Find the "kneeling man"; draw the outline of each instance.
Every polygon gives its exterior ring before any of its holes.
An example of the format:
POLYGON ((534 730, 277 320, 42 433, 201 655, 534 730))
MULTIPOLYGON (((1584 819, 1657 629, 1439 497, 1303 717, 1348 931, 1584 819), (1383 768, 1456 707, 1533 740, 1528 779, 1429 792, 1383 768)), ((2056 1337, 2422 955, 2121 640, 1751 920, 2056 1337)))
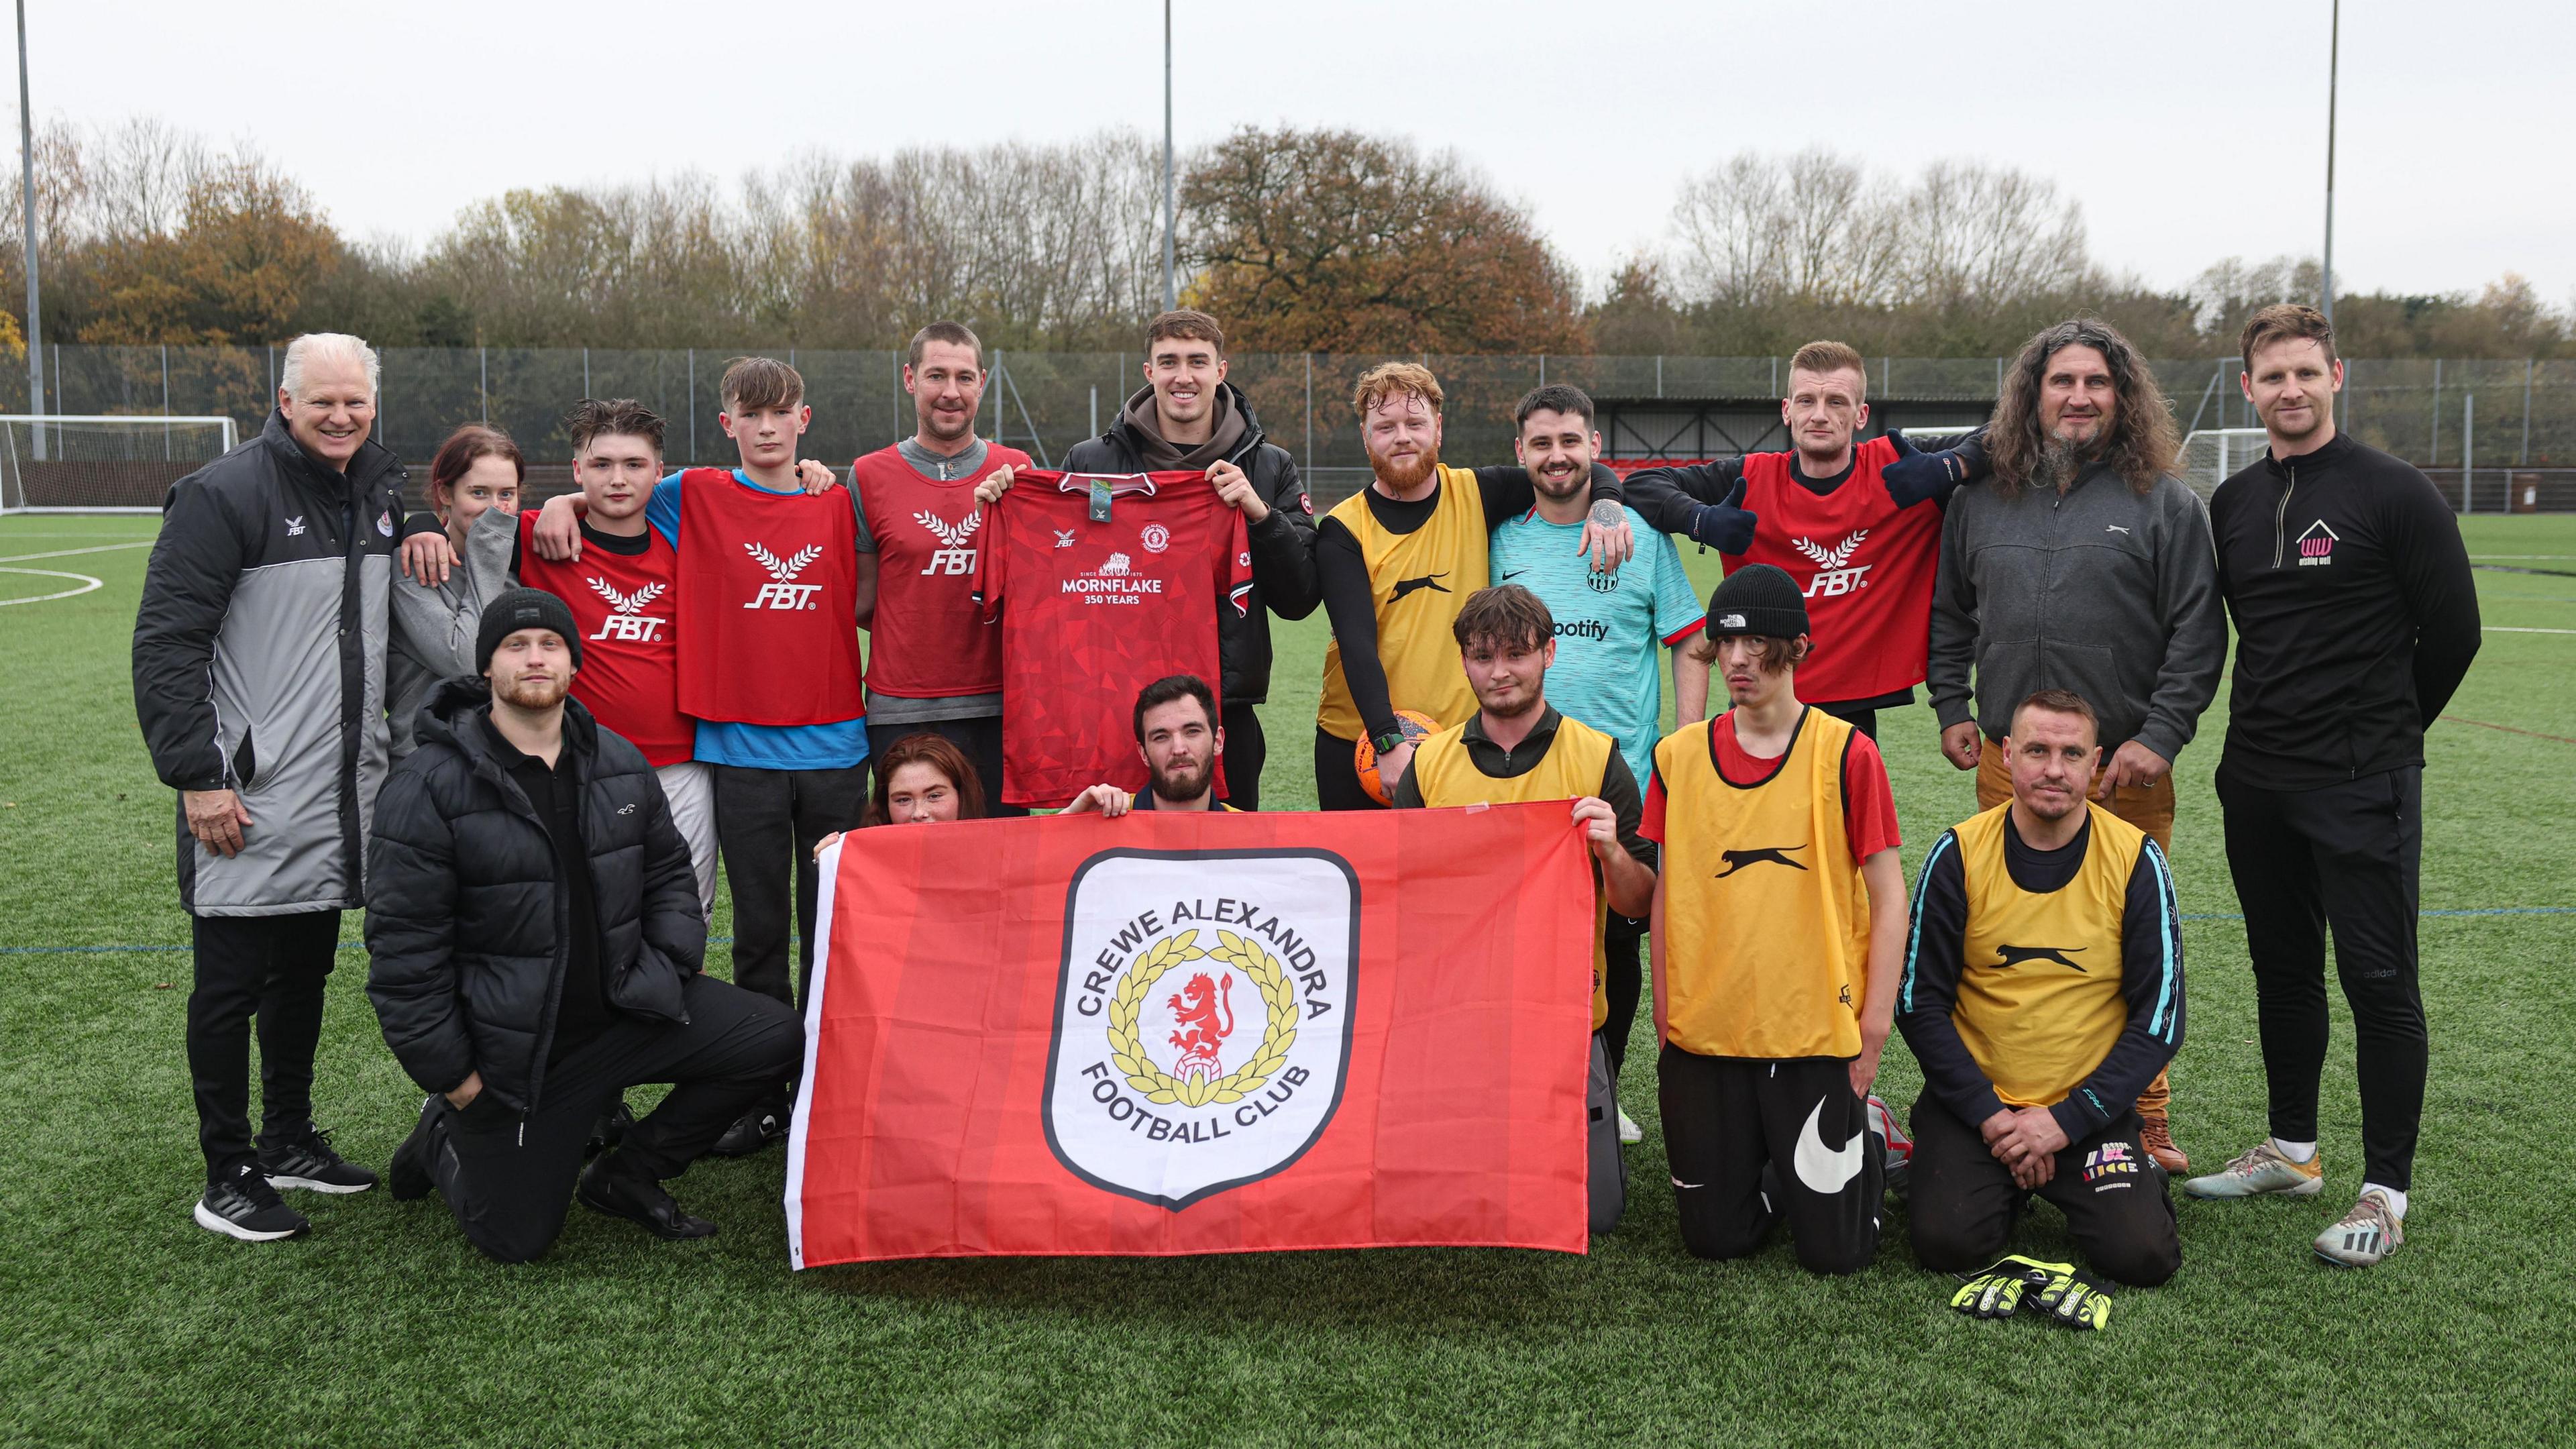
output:
POLYGON ((414 751, 390 777, 379 799, 368 873, 369 992, 393 1055, 430 1097, 388 1172, 396 1199, 420 1198, 436 1186, 475 1247, 505 1263, 537 1258, 559 1235, 571 1198, 671 1239, 707 1237, 716 1227, 681 1210, 660 1185, 705 1151, 734 1119, 797 1067, 802 1030, 786 1005, 700 974, 707 932, 690 853, 646 757, 566 695, 582 655, 570 609, 551 593, 517 588, 486 606, 475 649, 485 677, 442 684, 414 751), (675 1088, 611 1150, 581 1169, 592 1125, 632 1085, 666 1082, 675 1088))
POLYGON ((1421 742, 1392 793, 1397 808, 1452 807, 1509 802, 1570 801, 1572 821, 1584 828, 1598 883, 1592 969, 1592 1027, 1586 1109, 1590 1231, 1603 1234, 1615 1227, 1625 1208, 1625 1168, 1618 1149, 1618 1105, 1602 1032, 1609 1015, 1606 988, 1606 929, 1609 911, 1639 918, 1652 907, 1657 849, 1640 834, 1642 803, 1638 786, 1613 737, 1563 715, 1545 701, 1543 677, 1556 658, 1554 617, 1530 589, 1509 583, 1471 593, 1453 623, 1466 678, 1477 700, 1478 714, 1421 742))
POLYGON ((2184 991, 2179 920, 2169 868, 2152 838, 2087 798, 2101 760, 2095 713, 2081 697, 2061 690, 2031 694, 2014 712, 2003 747, 2013 798, 1949 830, 1925 857, 1898 1004, 1898 1024, 1924 1071, 1926 1086, 1914 1109, 1911 1220, 1917 1259, 1933 1270, 1973 1271, 1998 1257, 2026 1200, 2035 1193, 2063 1211, 2073 1238, 2098 1273, 2121 1283, 2153 1287, 2173 1276, 2181 1257, 2166 1172, 2143 1149, 2136 1099, 2181 1044, 2184 991))
POLYGON ((1216 765, 1224 750, 1225 731, 1218 722, 1214 691, 1196 675, 1179 674, 1152 681, 1139 692, 1132 714, 1132 726, 1139 753, 1148 769, 1149 783, 1144 791, 1132 793, 1106 782, 1088 788, 1065 807, 1061 814, 1096 812, 1113 819, 1132 810, 1240 813, 1235 806, 1213 799, 1216 765))

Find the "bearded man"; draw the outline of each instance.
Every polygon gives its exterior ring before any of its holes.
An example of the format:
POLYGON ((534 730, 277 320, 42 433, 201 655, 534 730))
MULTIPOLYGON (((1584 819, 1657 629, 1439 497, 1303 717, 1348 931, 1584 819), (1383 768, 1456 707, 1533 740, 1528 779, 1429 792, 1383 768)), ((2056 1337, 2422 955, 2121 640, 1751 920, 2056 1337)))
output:
MULTIPOLYGON (((1989 486, 1957 490, 1945 521, 1933 604, 1928 682, 1945 756, 1961 771, 1976 771, 1979 808, 1988 811, 2012 797, 2011 773, 2000 745, 2019 702, 2046 690, 2075 693, 2096 710, 2104 762, 2089 797, 2169 851, 2175 810, 2171 766, 2214 697, 2225 660, 2227 636, 2207 509, 2172 470, 2181 445, 2169 409, 2143 358, 2126 338, 2099 320, 2081 319, 2046 328, 2027 343, 2014 361, 1983 443, 1993 471, 1989 486)), ((2183 1172, 2189 1162, 2170 1139, 2166 1080, 2161 1073, 2138 1098, 2143 1146, 2168 1173, 2183 1172)))

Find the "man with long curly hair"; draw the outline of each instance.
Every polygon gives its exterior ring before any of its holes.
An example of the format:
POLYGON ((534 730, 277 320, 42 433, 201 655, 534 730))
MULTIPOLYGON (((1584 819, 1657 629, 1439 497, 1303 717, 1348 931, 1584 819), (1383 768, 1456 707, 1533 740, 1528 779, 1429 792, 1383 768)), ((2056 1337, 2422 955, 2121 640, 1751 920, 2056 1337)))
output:
MULTIPOLYGON (((1928 683, 1945 755, 1959 770, 1977 772, 1978 807, 1990 810, 2011 795, 2010 773, 1999 745, 2017 702, 2043 690, 2070 690, 2097 709, 2104 757, 2092 798, 2169 850, 2175 805, 2170 767, 2216 693, 2227 639, 2207 509, 2173 471, 2181 441, 2162 392, 2135 346, 2106 323, 2081 318, 2044 329, 2021 348, 1983 440, 1993 473, 1988 487, 1959 489, 1946 518, 1933 605, 1928 683)), ((2166 1079, 2161 1072, 2137 1101, 2147 1152, 2167 1173, 2187 1170, 2188 1160, 2171 1140, 2166 1079)))

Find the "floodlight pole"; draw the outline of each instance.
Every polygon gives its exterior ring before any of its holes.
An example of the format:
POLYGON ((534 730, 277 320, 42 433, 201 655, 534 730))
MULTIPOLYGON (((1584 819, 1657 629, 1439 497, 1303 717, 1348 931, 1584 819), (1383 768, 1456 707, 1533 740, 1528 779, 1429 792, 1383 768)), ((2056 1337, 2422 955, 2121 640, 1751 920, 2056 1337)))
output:
POLYGON ((1172 71, 1172 21, 1171 0, 1165 0, 1164 9, 1165 30, 1165 109, 1164 182, 1165 222, 1163 242, 1164 310, 1174 310, 1177 305, 1175 265, 1175 226, 1176 220, 1173 134, 1172 71))
POLYGON ((2335 139, 2339 73, 2339 24, 2340 0, 2332 0, 2330 27, 2329 108, 2326 167, 2324 252, 2321 271, 2322 309, 2327 321, 2331 325, 2334 306, 2334 289, 2332 263, 2335 139))
MULTIPOLYGON (((40 415, 46 411, 44 398, 32 138, 32 112, 29 88, 24 0, 17 0, 16 13, 21 97, 23 258, 27 293, 25 337, 30 390, 28 411, 40 415)), ((32 454, 39 462, 45 458, 43 429, 40 424, 32 431, 32 454)))

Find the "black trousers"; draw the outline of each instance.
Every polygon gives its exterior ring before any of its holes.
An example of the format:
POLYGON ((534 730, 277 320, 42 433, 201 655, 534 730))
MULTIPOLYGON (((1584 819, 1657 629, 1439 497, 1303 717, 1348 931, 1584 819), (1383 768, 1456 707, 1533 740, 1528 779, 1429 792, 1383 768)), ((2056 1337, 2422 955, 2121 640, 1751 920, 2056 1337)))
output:
POLYGON ((932 733, 947 739, 963 752, 976 773, 984 795, 987 818, 1027 816, 1027 807, 1001 805, 1003 777, 1002 720, 998 715, 972 718, 929 720, 896 724, 868 724, 867 729, 871 759, 879 758, 902 739, 913 734, 932 733))
POLYGON ((1221 726, 1225 735, 1223 770, 1228 792, 1226 802, 1243 811, 1259 810, 1262 774, 1266 763, 1266 738, 1255 703, 1226 701, 1221 708, 1221 726))
POLYGON ((248 1112, 249 1053, 254 1017, 260 1050, 262 1118, 257 1147, 282 1147, 311 1127, 314 1064, 324 1011, 324 984, 333 967, 340 922, 338 910, 255 917, 193 916, 194 984, 187 1005, 185 1040, 209 1181, 255 1152, 248 1112))
POLYGON ((1650 927, 1649 920, 1625 917, 1614 911, 1608 915, 1605 934, 1607 1018, 1599 1034, 1604 1044, 1610 1073, 1615 1082, 1624 1066, 1624 1057, 1643 992, 1642 950, 1650 927))
POLYGON ((802 1036, 798 1019, 784 1004, 700 974, 684 982, 685 1024, 673 1025, 625 1019, 548 1067, 535 1112, 520 1115, 486 1095, 459 1111, 433 1096, 411 1143, 473 1246, 500 1262, 526 1262, 543 1254, 562 1230, 594 1122, 632 1085, 668 1082, 674 1087, 656 1109, 627 1129, 616 1152, 624 1167, 659 1180, 679 1176, 734 1121, 797 1068, 802 1036))
POLYGON ((718 836, 734 909, 734 983, 792 1007, 798 1004, 811 973, 820 882, 812 851, 823 835, 857 827, 867 804, 867 765, 834 769, 781 771, 713 765, 718 836), (798 965, 792 989, 787 965, 791 890, 798 937, 798 965))
POLYGON ((2323 964, 2330 925, 2341 987, 2353 1015, 2366 1181, 2407 1192, 2420 1128, 2428 1059, 2427 1027, 2418 981, 2422 771, 2408 766, 2308 791, 2276 791, 2249 784, 2222 768, 2217 776, 2229 864, 2242 910, 2257 991, 2259 1032, 2267 1078, 2270 1131, 2285 1141, 2316 1141, 2320 1074, 2330 1039, 2323 964))
POLYGON ((1832 1057, 1771 1061, 1701 1056, 1666 1042, 1657 1061, 1661 1119, 1685 1247, 1697 1258, 1735 1259, 1753 1254, 1775 1221, 1786 1218, 1798 1259, 1811 1272, 1849 1275, 1869 1265, 1878 1244, 1885 1150, 1869 1132, 1864 1100, 1851 1091, 1847 1062, 1832 1057))
POLYGON ((1875 743, 1877 739, 1877 709, 1873 707, 1860 707, 1848 704, 1822 704, 1815 707, 1831 716, 1850 724, 1855 730, 1868 737, 1875 743))
POLYGON ((1333 736, 1320 728, 1316 731, 1314 765, 1319 809, 1327 811, 1363 810, 1388 808, 1367 793, 1360 783, 1355 766, 1356 741, 1333 736))
POLYGON ((2094 1271, 2123 1284, 2152 1287, 2169 1279, 2180 1266, 2178 1228, 2165 1174, 2139 1144, 2139 1117, 2129 1109, 2100 1131, 2057 1152, 2053 1179, 2030 1192, 2017 1187, 2007 1166, 1992 1156, 1978 1129, 1965 1123, 1927 1092, 1914 1104, 1909 1219, 1917 1260, 1928 1269, 1958 1273, 1980 1270, 2002 1256, 2015 1223, 2031 1195, 2047 1200, 2065 1215, 2070 1234, 2094 1271))

